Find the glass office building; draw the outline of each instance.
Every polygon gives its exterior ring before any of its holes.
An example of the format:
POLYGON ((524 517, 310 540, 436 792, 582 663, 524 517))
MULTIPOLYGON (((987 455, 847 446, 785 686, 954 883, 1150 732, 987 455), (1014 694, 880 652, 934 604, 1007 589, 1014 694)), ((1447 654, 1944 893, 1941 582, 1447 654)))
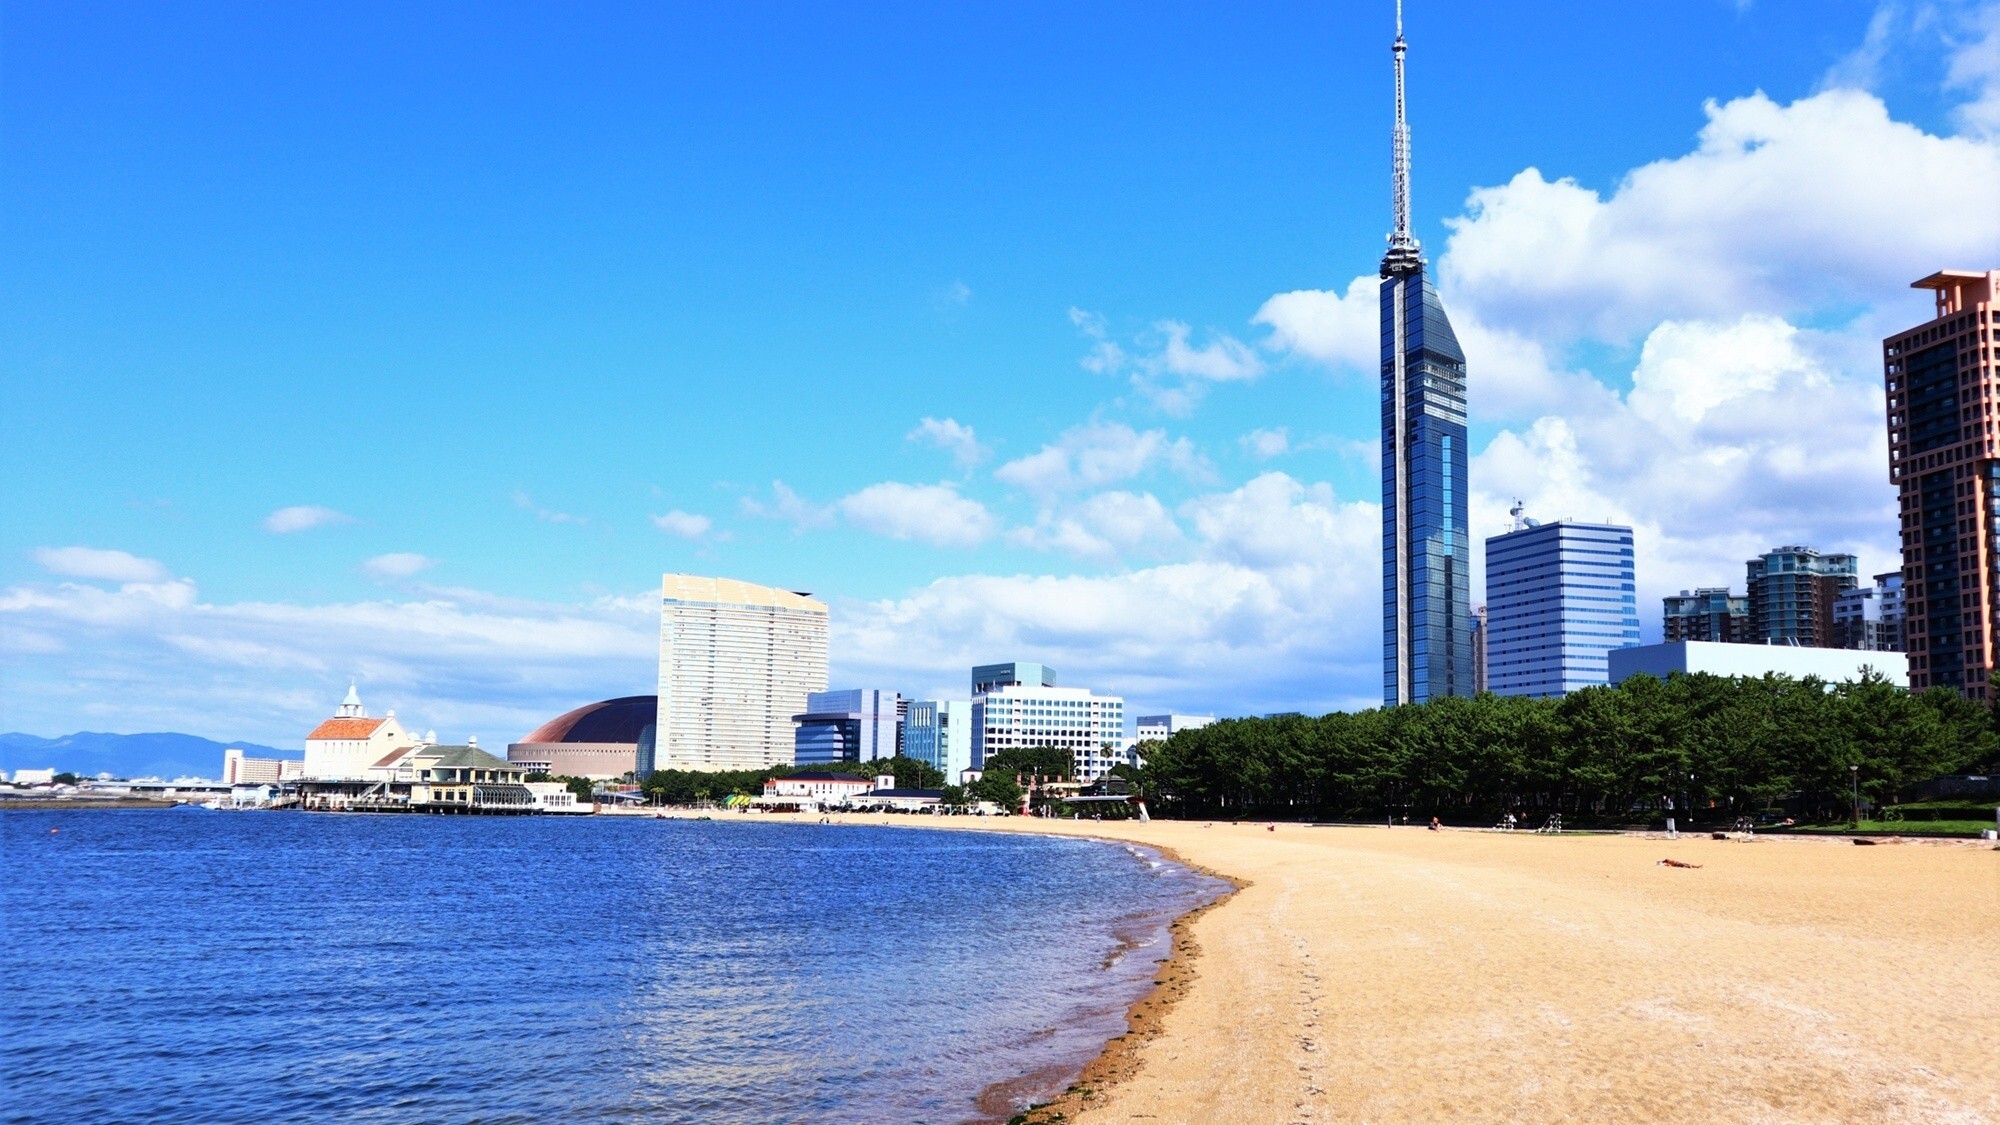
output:
POLYGON ((898 692, 880 689, 853 689, 809 693, 805 712, 793 716, 795 729, 793 762, 802 766, 894 758, 898 753, 900 724, 898 692))
POLYGON ((1409 137, 1404 108, 1404 43, 1399 18, 1394 50, 1396 104, 1392 172, 1393 230, 1380 268, 1381 408, 1383 523, 1384 699, 1390 705, 1475 693, 1467 518, 1466 363, 1410 227, 1409 137))
POLYGON ((972 703, 964 700, 912 701, 908 706, 904 728, 904 754, 932 766, 945 774, 947 784, 960 784, 962 772, 972 767, 972 703))
POLYGON ((1487 688, 1498 695, 1550 697, 1609 682, 1609 652, 1640 644, 1633 533, 1629 527, 1561 521, 1545 525, 1523 520, 1517 530, 1486 540, 1487 688))

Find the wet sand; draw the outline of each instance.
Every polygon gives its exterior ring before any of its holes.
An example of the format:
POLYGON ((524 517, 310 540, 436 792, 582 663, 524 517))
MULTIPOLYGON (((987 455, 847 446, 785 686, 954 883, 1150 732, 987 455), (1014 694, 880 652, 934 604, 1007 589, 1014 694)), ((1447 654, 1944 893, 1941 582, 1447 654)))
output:
POLYGON ((954 818, 847 816, 850 823, 1095 835, 1156 846, 1239 883, 1238 893, 1187 921, 1157 991, 1133 1009, 1133 1033, 1114 1041, 1067 1096, 1030 1118, 1091 1122, 1279 1122, 1616 1118, 1641 1120, 2000 1121, 2000 852, 1973 842, 1861 847, 1842 841, 1762 838, 1754 842, 1366 828, 954 818), (1658 866, 1669 856, 1700 868, 1658 866))

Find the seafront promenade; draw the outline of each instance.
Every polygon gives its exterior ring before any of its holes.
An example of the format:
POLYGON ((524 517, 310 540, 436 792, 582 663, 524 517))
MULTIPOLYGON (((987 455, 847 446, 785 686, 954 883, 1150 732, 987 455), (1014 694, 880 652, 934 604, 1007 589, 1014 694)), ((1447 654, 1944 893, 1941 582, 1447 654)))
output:
POLYGON ((1085 1122, 1624 1119, 1629 1120, 1995 1121, 2000 1111, 2000 852, 1975 842, 1856 846, 1845 840, 1661 838, 1188 822, 1093 822, 847 815, 843 823, 1091 835, 1155 846, 1240 883, 1239 892, 1189 923, 1193 962, 1145 1006, 1159 1033, 1117 1042, 1058 1110, 1085 1122))

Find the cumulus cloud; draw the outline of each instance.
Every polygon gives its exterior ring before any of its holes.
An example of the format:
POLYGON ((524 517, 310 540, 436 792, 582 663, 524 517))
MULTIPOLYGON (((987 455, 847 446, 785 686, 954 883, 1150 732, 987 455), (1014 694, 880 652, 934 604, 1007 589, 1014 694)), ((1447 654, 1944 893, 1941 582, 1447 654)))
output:
POLYGON ((1732 315, 1749 309, 1783 316, 1878 297, 1953 261, 1993 259, 2000 244, 2000 147, 1964 137, 1940 137, 1891 119, 1881 100, 1862 92, 1837 88, 1783 106, 1760 94, 1708 106, 1695 151, 1634 169, 1606 196, 1564 177, 1552 181, 1531 167, 1504 185, 1474 190, 1464 216, 1447 222, 1452 231, 1438 267, 1455 318, 1463 308, 1484 324, 1503 324, 1535 340, 1586 338, 1623 342, 1665 319, 1732 315))
POLYGON ((407 552, 394 552, 376 556, 363 561, 362 568, 365 573, 379 581, 389 581, 409 578, 434 565, 437 561, 419 553, 407 552))
POLYGON ((1626 395, 1607 394, 1582 408, 1499 433, 1471 464, 1476 538, 1505 530, 1507 504, 1520 497, 1538 519, 1612 520, 1637 526, 1643 622, 1656 624, 1659 595, 1688 585, 1743 584, 1743 559, 1782 543, 1801 542, 1858 553, 1867 567, 1892 567, 1899 552, 1895 492, 1888 481, 1882 395, 1877 379, 1842 373, 1825 361, 1822 338, 1775 317, 1752 314, 1729 321, 1667 321, 1648 334, 1626 395))
POLYGON ((666 513, 650 516, 651 522, 660 530, 668 534, 690 540, 701 540, 708 536, 713 526, 713 521, 706 515, 694 514, 676 509, 666 513))
POLYGON ((1150 493, 1141 494, 1124 491, 1101 492, 1061 511, 1043 510, 1034 526, 1013 529, 1007 537, 1010 543, 1035 549, 1059 551, 1079 558, 1113 562, 1133 553, 1160 553, 1182 542, 1183 534, 1166 507, 1150 493))
POLYGON ((809 502, 779 479, 772 482, 772 499, 767 502, 751 497, 744 497, 741 502, 741 511, 752 516, 792 523, 795 533, 827 527, 833 523, 835 512, 829 507, 809 502))
POLYGON ((1042 496, 1098 488, 1136 478, 1164 467, 1196 482, 1213 479, 1213 470, 1187 438, 1170 439, 1164 430, 1138 431, 1123 423, 1096 422, 1072 428, 1037 452, 1004 464, 993 472, 996 479, 1042 496))
POLYGON ((303 531, 322 526, 353 522, 353 517, 333 509, 317 506, 291 506, 275 510, 263 519, 263 526, 267 531, 277 534, 287 534, 303 531))
POLYGON ((999 659, 1039 659, 1058 667, 1065 682, 1125 693, 1134 708, 1171 706, 1228 713, 1370 705, 1379 675, 1378 617, 1379 508, 1369 503, 1341 503, 1327 485, 1308 485, 1281 474, 1267 474, 1238 489, 1207 496, 1183 508, 1197 528, 1188 559, 1109 576, 970 575, 942 578, 902 598, 841 606, 833 624, 838 675, 856 681, 931 683, 942 670, 999 659))
POLYGON ((844 497, 836 505, 842 516, 857 528, 898 540, 913 541, 944 547, 970 548, 982 544, 997 532, 1000 521, 978 502, 961 495, 950 485, 916 485, 897 482, 880 482, 844 497))
POLYGON ((951 418, 939 419, 927 416, 906 436, 906 440, 921 442, 946 451, 960 468, 968 468, 984 460, 990 451, 977 440, 973 427, 958 422, 951 418))
POLYGON ((66 577, 125 583, 150 583, 163 581, 167 576, 166 568, 156 560, 139 557, 123 551, 71 546, 55 548, 38 548, 32 553, 36 562, 51 573, 66 577))
POLYGON ((1269 348, 1288 352, 1332 366, 1373 374, 1380 366, 1378 278, 1372 275, 1353 278, 1345 292, 1300 290, 1277 294, 1267 299, 1251 320, 1272 330, 1262 343, 1269 348))

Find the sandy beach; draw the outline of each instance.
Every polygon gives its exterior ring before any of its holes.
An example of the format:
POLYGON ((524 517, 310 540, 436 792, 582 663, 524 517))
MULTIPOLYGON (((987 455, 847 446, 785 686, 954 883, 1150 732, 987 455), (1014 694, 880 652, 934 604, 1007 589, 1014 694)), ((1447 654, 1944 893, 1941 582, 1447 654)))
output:
POLYGON ((1753 842, 1340 827, 1186 822, 1108 823, 891 816, 841 819, 922 827, 1077 833, 1151 844, 1240 883, 1239 893, 1190 920, 1165 985, 1134 1011, 1134 1033, 1116 1042, 1054 1110, 1081 1122, 1285 1122, 1611 1118, 1645 1120, 2000 1121, 2000 852, 1972 843, 1858 847, 1845 840, 1761 839, 1753 842), (1702 865, 1694 869, 1658 865, 1666 857, 1702 865))

